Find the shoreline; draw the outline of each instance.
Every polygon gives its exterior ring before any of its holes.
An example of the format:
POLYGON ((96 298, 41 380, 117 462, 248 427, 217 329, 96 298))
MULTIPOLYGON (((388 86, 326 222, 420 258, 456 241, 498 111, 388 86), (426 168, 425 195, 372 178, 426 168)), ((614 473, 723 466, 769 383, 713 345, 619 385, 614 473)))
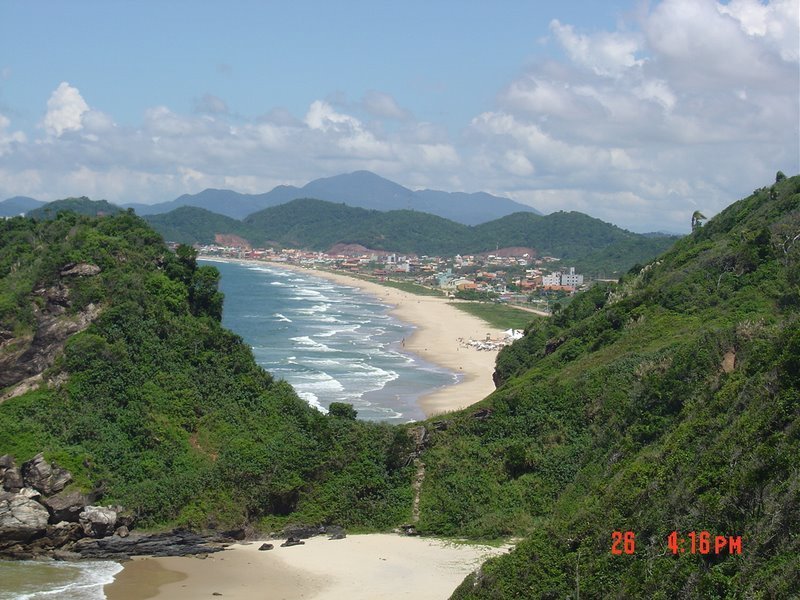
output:
POLYGON ((411 537, 394 534, 363 534, 332 541, 320 536, 305 540, 305 545, 285 548, 278 546, 282 540, 269 540, 275 547, 269 551, 258 551, 262 541, 236 544, 222 552, 200 557, 135 558, 124 563, 124 568, 104 590, 108 600, 143 600, 148 598, 186 600, 216 596, 243 600, 268 599, 293 600, 373 600, 377 598, 436 600, 447 598, 466 576, 480 566, 487 558, 505 553, 510 546, 496 547, 453 543, 433 538, 411 537))
POLYGON ((414 332, 404 341, 402 350, 421 357, 460 376, 459 381, 418 397, 417 402, 426 418, 461 409, 480 401, 496 389, 492 378, 497 351, 481 351, 461 346, 459 339, 485 339, 488 334, 493 338, 502 337, 503 332, 474 316, 457 309, 445 298, 430 296, 419 296, 397 289, 343 274, 278 262, 216 257, 198 257, 203 260, 241 264, 251 266, 266 266, 314 276, 349 287, 356 288, 390 306, 389 314, 415 327, 414 332))

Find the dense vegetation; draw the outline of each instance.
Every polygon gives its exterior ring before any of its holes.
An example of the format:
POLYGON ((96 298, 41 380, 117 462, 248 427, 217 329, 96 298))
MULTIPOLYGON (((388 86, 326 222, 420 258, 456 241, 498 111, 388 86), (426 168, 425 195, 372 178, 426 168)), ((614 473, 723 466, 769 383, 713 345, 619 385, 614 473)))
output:
POLYGON ((533 248, 542 256, 555 256, 592 275, 624 272, 634 263, 648 261, 674 243, 675 237, 638 235, 578 212, 560 212, 545 216, 522 212, 476 226, 468 226, 433 215, 412 210, 376 211, 312 199, 299 199, 254 213, 241 222, 197 208, 186 207, 161 215, 145 217, 167 240, 189 243, 213 243, 215 233, 236 234, 257 245, 273 245, 324 251, 339 243, 360 244, 371 249, 427 255, 475 254, 513 246, 533 248))
POLYGON ((503 385, 479 406, 449 417, 447 426, 432 430, 429 450, 421 457, 427 466, 420 506, 422 531, 453 535, 502 536, 528 530, 529 536, 509 555, 492 560, 460 586, 453 598, 575 598, 579 585, 581 598, 790 598, 800 593, 800 377, 800 326, 800 177, 782 180, 729 207, 653 263, 634 268, 616 286, 597 287, 583 294, 550 321, 536 321, 525 337, 499 355, 496 377, 503 385), (672 530, 742 537, 743 553, 715 552, 673 555, 666 542, 672 530), (635 553, 619 556, 611 553, 613 531, 635 532, 635 553))
POLYGON ((140 525, 182 524, 197 527, 233 527, 253 521, 269 528, 289 519, 312 524, 329 522, 366 527, 385 527, 407 519, 410 512, 409 472, 404 465, 408 437, 388 426, 356 421, 341 407, 331 416, 323 415, 300 400, 288 384, 276 381, 255 364, 249 348, 235 335, 220 326, 222 296, 217 290, 218 272, 212 267, 197 265, 193 249, 181 247, 171 254, 154 231, 130 212, 96 219, 63 212, 54 220, 42 221, 20 218, 0 221, 0 350, 0 358, 41 333, 50 305, 47 297, 57 292, 68 320, 93 303, 102 309, 90 327, 68 339, 59 359, 43 374, 50 385, 0 403, 0 454, 10 453, 23 462, 41 450, 74 473, 79 487, 104 489, 104 502, 118 502, 136 512, 140 525), (95 275, 66 276, 65 266, 89 263, 102 269, 95 275))

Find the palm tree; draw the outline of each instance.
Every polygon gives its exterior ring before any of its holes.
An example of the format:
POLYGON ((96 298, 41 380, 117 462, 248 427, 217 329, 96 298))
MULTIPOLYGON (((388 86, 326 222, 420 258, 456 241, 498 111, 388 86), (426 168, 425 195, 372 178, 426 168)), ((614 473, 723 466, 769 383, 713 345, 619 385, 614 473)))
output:
POLYGON ((692 231, 702 226, 702 221, 706 220, 706 218, 699 210, 695 210, 692 216, 691 225, 692 231))

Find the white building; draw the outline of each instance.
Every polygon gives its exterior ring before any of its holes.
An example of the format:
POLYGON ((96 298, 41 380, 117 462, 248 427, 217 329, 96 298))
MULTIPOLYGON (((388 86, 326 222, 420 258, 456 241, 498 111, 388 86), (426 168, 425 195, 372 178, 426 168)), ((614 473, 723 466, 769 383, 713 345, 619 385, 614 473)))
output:
POLYGON ((583 274, 575 274, 575 267, 570 267, 569 274, 561 274, 561 285, 577 287, 583 284, 584 278, 583 274))

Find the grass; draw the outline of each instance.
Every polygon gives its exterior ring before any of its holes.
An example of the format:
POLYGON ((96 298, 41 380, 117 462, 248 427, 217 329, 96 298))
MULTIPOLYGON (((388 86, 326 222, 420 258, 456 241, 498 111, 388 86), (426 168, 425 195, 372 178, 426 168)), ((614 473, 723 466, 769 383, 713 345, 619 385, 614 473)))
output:
POLYGON ((484 302, 455 302, 451 304, 459 309, 475 316, 500 329, 523 329, 529 325, 534 320, 543 318, 535 314, 505 305, 501 304, 484 302))

